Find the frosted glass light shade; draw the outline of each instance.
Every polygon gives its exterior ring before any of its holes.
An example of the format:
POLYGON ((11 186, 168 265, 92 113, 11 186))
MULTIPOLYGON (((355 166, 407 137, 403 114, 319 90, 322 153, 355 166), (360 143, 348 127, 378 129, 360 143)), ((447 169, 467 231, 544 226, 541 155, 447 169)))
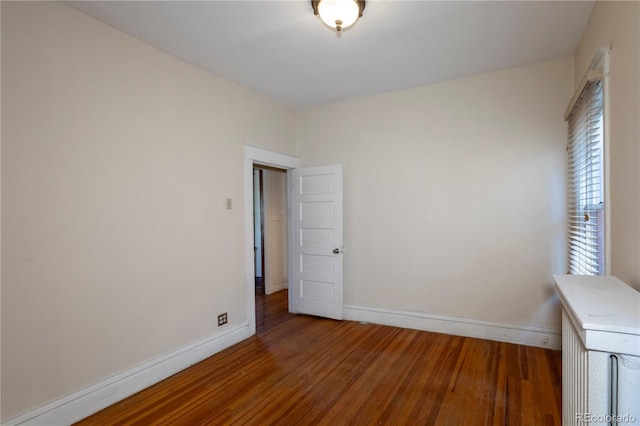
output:
POLYGON ((320 17, 325 24, 339 31, 352 25, 355 23, 360 15, 361 10, 359 5, 356 0, 320 0, 318 3, 317 10, 320 17))

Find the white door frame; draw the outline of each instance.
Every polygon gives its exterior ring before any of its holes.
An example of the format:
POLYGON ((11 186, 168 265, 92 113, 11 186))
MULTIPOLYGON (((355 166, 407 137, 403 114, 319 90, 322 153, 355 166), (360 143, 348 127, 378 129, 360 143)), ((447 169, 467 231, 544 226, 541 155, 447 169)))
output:
MULTIPOLYGON (((297 157, 246 144, 244 144, 244 195, 245 217, 245 247, 246 301, 247 315, 250 335, 254 335, 256 331, 255 302, 254 229, 253 176, 253 170, 254 164, 265 165, 287 170, 287 202, 290 207, 290 170, 298 167, 299 159, 297 157)), ((289 288, 292 280, 291 269, 291 231, 288 232, 289 247, 287 255, 289 273, 288 274, 289 288)), ((291 214, 287 218, 287 229, 290 230, 291 214)))

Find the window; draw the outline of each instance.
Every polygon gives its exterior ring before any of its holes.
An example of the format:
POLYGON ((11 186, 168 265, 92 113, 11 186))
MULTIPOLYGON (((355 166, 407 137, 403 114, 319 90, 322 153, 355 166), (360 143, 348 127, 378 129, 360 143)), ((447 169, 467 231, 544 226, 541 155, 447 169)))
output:
POLYGON ((568 127, 568 266, 569 274, 584 275, 605 275, 605 195, 604 172, 604 135, 603 80, 602 73, 591 71, 583 82, 582 88, 572 102, 566 116, 568 127))

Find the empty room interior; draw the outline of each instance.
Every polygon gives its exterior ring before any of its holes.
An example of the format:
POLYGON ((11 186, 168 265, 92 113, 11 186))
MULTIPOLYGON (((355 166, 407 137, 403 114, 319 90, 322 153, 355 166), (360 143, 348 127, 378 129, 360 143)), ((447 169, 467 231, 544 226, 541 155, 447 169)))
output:
POLYGON ((324 17, 333 1, 1 1, 1 423, 6 424, 168 424, 608 424, 611 416, 639 425, 640 279, 640 1, 337 1, 355 9, 354 19, 324 17), (595 382, 600 354, 607 354, 605 383, 620 403, 575 399, 568 383, 577 365, 567 347, 582 338, 586 373, 595 382), (598 170, 577 183, 575 177, 594 166, 598 170))

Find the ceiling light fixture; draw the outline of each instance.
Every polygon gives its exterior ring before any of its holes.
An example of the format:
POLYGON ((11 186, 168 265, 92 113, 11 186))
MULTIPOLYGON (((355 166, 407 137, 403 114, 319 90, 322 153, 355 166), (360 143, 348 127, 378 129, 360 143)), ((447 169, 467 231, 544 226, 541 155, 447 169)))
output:
POLYGON ((315 15, 320 17, 325 24, 339 31, 352 25, 360 18, 365 7, 366 0, 311 0, 312 7, 315 15))

